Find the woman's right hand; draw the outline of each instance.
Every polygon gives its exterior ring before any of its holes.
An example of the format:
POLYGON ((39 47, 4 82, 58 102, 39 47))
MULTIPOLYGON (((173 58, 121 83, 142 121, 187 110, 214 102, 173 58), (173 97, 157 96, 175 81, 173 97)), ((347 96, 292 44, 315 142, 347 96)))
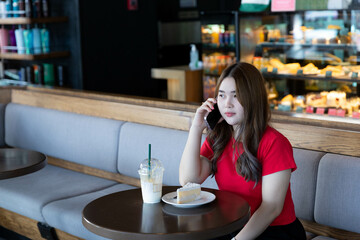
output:
POLYGON ((192 127, 197 127, 202 129, 202 130, 206 128, 206 124, 204 119, 214 108, 214 104, 217 102, 215 98, 209 98, 204 102, 203 102, 201 106, 197 109, 195 116, 192 123, 192 127))
POLYGON ((206 158, 200 156, 201 142, 203 130, 206 128, 206 124, 204 118, 206 116, 214 109, 214 104, 216 103, 216 99, 212 98, 209 98, 197 109, 189 132, 187 141, 181 158, 179 170, 179 181, 181 185, 185 185, 188 182, 200 183, 204 182, 206 178, 210 175, 211 171, 211 162, 206 158))

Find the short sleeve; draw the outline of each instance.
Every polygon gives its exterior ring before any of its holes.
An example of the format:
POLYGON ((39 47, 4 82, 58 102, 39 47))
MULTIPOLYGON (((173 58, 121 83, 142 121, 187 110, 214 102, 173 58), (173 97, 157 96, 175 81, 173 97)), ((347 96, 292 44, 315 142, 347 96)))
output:
POLYGON ((291 169, 291 171, 295 171, 297 167, 293 157, 293 152, 292 147, 290 143, 287 138, 280 133, 273 129, 271 133, 264 134, 263 138, 260 143, 258 151, 258 158, 262 163, 262 174, 263 176, 288 169, 291 169))
POLYGON ((206 139, 202 145, 202 146, 200 150, 200 155, 205 157, 210 160, 212 159, 213 155, 214 154, 211 146, 208 140, 208 138, 206 138, 206 139))

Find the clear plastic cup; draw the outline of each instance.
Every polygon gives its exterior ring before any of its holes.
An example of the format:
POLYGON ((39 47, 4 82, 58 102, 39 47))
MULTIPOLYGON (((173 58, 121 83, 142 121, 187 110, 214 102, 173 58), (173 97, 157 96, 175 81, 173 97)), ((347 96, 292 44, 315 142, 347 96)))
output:
POLYGON ((164 168, 160 160, 151 157, 150 165, 149 165, 148 159, 143 160, 140 165, 138 172, 140 176, 143 202, 146 203, 159 203, 162 195, 162 184, 164 168))

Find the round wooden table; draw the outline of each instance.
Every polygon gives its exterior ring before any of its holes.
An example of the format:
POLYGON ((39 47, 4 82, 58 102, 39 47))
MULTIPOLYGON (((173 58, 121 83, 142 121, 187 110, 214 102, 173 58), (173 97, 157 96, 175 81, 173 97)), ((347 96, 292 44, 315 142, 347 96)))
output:
POLYGON ((0 179, 5 179, 19 176, 31 173, 37 171, 41 169, 46 165, 47 159, 46 155, 39 152, 24 149, 16 148, 0 148, 0 179))
MULTIPOLYGON (((250 216, 250 208, 247 202, 240 196, 233 193, 211 189, 203 188, 202 191, 207 191, 215 194, 216 198, 213 202, 200 206, 192 208, 178 208, 163 202, 152 204, 146 204, 142 202, 141 188, 131 190, 123 191, 104 196, 91 202, 84 208, 82 220, 84 226, 92 232, 98 235, 112 239, 137 240, 150 239, 160 239, 193 240, 209 239, 229 234, 242 228, 248 220, 250 216)), ((179 187, 169 186, 163 186, 162 195, 175 191, 179 187)))

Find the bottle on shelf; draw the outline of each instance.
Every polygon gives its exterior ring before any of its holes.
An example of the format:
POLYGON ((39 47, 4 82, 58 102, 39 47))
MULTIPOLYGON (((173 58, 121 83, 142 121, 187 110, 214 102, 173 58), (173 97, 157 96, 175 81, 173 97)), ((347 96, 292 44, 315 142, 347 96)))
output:
POLYGON ((8 41, 9 37, 8 30, 4 28, 0 28, 0 47, 1 53, 3 53, 7 52, 6 46, 7 47, 9 45, 8 41))
POLYGON ((225 36, 223 32, 220 32, 219 35, 219 47, 224 47, 225 45, 225 36))
POLYGON ((9 34, 9 46, 11 46, 11 48, 10 52, 17 52, 16 47, 16 41, 15 32, 15 28, 13 25, 12 29, 8 30, 9 34))
POLYGON ((224 34, 224 42, 225 46, 229 46, 230 44, 230 35, 229 31, 225 31, 224 34))
POLYGON ((190 56, 190 61, 189 65, 190 69, 194 69, 198 68, 199 54, 195 44, 191 44, 190 47, 191 45, 190 56))
POLYGON ((24 0, 25 6, 25 16, 29 18, 33 17, 32 16, 32 5, 31 0, 24 0))
POLYGON ((60 65, 58 66, 57 67, 57 82, 58 86, 62 87, 63 85, 64 87, 65 81, 65 73, 64 66, 60 65))
POLYGON ((13 16, 14 17, 18 17, 20 16, 18 12, 20 10, 19 7, 19 1, 17 0, 12 0, 12 10, 14 11, 13 16))
POLYGON ((12 11, 12 5, 11 0, 6 0, 5 3, 5 17, 12 17, 12 14, 11 13, 7 13, 10 12, 12 11))
POLYGON ((49 63, 45 63, 43 64, 44 74, 44 83, 45 85, 54 86, 55 84, 55 78, 54 69, 54 65, 49 63))
POLYGON ((34 83, 34 68, 31 66, 27 66, 26 69, 26 81, 29 83, 34 83))
POLYGON ((41 42, 41 36, 40 29, 35 25, 36 26, 32 29, 33 35, 33 42, 34 54, 40 54, 42 53, 41 49, 42 51, 41 42))
POLYGON ((24 36, 24 32, 23 34, 24 30, 20 27, 19 28, 15 30, 15 36, 16 40, 17 52, 19 54, 25 54, 25 49, 24 36))
POLYGON ((211 41, 213 46, 216 47, 220 46, 219 45, 219 31, 217 30, 213 30, 212 34, 211 35, 212 41, 211 41))
POLYGON ((229 46, 231 47, 235 47, 235 31, 231 30, 229 33, 229 46))
POLYGON ((19 10, 20 11, 19 16, 21 17, 25 17, 25 4, 24 0, 18 0, 19 10))
POLYGON ((42 53, 49 53, 50 51, 50 41, 49 30, 44 27, 40 30, 41 36, 41 41, 42 53))
POLYGON ((37 18, 43 17, 42 16, 42 4, 41 0, 32 0, 32 13, 33 11, 32 17, 37 18))
POLYGON ((45 17, 49 17, 49 4, 48 0, 42 0, 42 16, 45 17))
POLYGON ((0 1, 0 18, 6 18, 6 2, 4 1, 0 1))
POLYGON ((33 54, 34 52, 33 35, 32 28, 31 30, 29 26, 23 32, 24 37, 25 51, 26 54, 33 54))
POLYGON ((36 65, 36 64, 33 66, 34 70, 34 83, 43 85, 44 84, 43 75, 43 66, 41 65, 36 65))
POLYGON ((26 79, 26 70, 23 66, 21 69, 20 67, 19 75, 19 79, 20 81, 24 81, 25 83, 26 79))

